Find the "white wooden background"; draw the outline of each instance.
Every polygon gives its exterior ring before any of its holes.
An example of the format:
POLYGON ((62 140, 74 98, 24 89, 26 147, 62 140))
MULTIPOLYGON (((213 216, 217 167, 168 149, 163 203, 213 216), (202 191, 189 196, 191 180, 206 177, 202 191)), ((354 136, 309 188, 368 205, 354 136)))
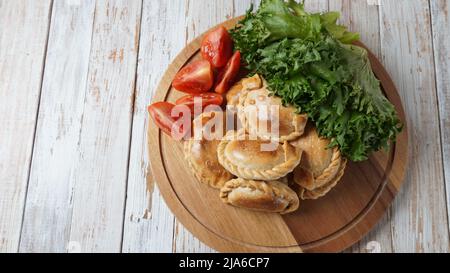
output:
MULTIPOLYGON (((252 0, 0 0, 0 252, 209 252, 213 251, 193 237, 174 217, 165 204, 154 182, 148 190, 145 177, 149 175, 146 142, 147 105, 163 72, 173 58, 190 40, 221 21, 243 14, 252 0)), ((347 251, 366 252, 369 241, 378 241, 383 252, 449 252, 450 147, 450 33, 449 0, 307 0, 308 10, 337 10, 343 13, 342 22, 362 34, 362 39, 381 59, 398 87, 408 116, 410 143, 410 162, 406 180, 401 192, 384 218, 367 237, 347 251)))

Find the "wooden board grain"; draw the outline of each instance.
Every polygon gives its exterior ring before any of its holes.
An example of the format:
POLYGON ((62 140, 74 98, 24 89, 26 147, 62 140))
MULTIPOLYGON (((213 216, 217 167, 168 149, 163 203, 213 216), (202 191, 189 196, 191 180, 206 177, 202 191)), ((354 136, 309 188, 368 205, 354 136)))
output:
POLYGON ((52 1, 48 0, 27 2, 23 1, 16 1, 0 0, 0 121, 1 125, 0 136, 0 252, 14 252, 18 250, 29 174, 29 168, 32 156, 37 115, 40 98, 42 81, 50 21, 52 1))
MULTIPOLYGON (((368 161, 356 164, 351 163, 341 184, 330 194, 319 201, 304 201, 299 212, 284 216, 253 212, 227 206, 221 203, 216 191, 198 183, 190 172, 186 164, 180 163, 179 158, 183 158, 181 145, 161 134, 154 124, 150 123, 148 133, 149 152, 152 170, 164 197, 170 208, 184 225, 207 244, 220 251, 260 251, 264 252, 309 251, 341 251, 361 239, 376 223, 380 219, 398 191, 403 181, 407 159, 407 132, 406 128, 399 136, 398 141, 389 152, 374 154, 368 161)), ((164 75, 154 97, 154 101, 166 100, 172 101, 181 95, 170 89, 171 80, 175 74, 184 64, 197 58, 201 36, 186 47, 173 62, 164 75)), ((375 56, 371 54, 372 65, 377 76, 381 81, 386 94, 396 107, 402 121, 406 120, 399 96, 391 79, 375 56)), ((227 28, 237 23, 235 19, 223 23, 227 28)))

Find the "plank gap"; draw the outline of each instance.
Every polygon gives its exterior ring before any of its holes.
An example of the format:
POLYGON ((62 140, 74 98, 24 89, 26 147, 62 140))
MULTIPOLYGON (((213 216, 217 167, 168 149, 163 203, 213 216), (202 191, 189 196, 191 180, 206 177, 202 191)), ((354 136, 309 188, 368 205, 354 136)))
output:
POLYGON ((120 252, 123 252, 123 246, 125 227, 126 215, 128 188, 129 175, 131 156, 131 152, 133 136, 133 129, 135 110, 136 100, 136 96, 138 79, 140 48, 140 43, 142 27, 143 12, 144 6, 144 0, 141 0, 140 14, 139 23, 138 28, 139 26, 139 31, 136 30, 137 40, 136 38, 137 43, 136 48, 136 55, 135 74, 133 86, 133 93, 131 103, 131 110, 130 108, 131 115, 131 119, 129 131, 128 157, 127 161, 126 178, 124 195, 123 215, 122 224, 122 228, 120 244, 120 252))
POLYGON ((48 21, 47 30, 47 35, 45 43, 45 48, 43 56, 42 66, 41 70, 42 72, 40 82, 37 109, 35 117, 35 121, 34 128, 32 145, 31 150, 30 160, 28 168, 27 181, 25 188, 21 223, 19 235, 19 240, 17 246, 16 252, 18 253, 19 251, 22 239, 22 234, 25 217, 25 212, 27 203, 28 191, 31 174, 31 170, 33 161, 35 145, 36 141, 36 135, 39 116, 42 94, 44 80, 48 51, 50 32, 53 14, 53 10, 54 0, 51 0, 49 7, 48 21))
POLYGON ((444 188, 446 197, 446 212, 447 222, 448 230, 447 228, 449 239, 450 237, 450 228, 449 209, 449 205, 447 195, 448 190, 447 185, 447 179, 445 163, 446 159, 444 151, 445 145, 444 135, 443 131, 442 126, 441 112, 440 111, 441 107, 439 99, 439 92, 446 92, 439 89, 438 78, 439 70, 437 66, 437 55, 436 53, 437 49, 435 39, 435 34, 434 23, 435 19, 433 15, 433 8, 430 0, 428 0, 429 11, 429 16, 431 32, 432 56, 433 59, 434 75, 436 99, 438 122, 439 133, 440 137, 439 141, 440 141, 441 152, 442 162, 442 168, 444 184, 444 188))
MULTIPOLYGON (((86 72, 86 81, 84 91, 84 96, 83 109, 80 124, 79 134, 78 136, 77 147, 79 150, 81 143, 81 138, 83 129, 83 125, 85 113, 86 103, 87 105, 87 99, 89 87, 89 77, 91 70, 90 64, 86 72)), ((94 35, 95 31, 95 27, 97 11, 97 2, 95 2, 93 13, 92 25, 91 30, 90 45, 88 61, 90 63, 92 55, 94 35)), ((72 205, 68 219, 71 220, 67 222, 69 232, 69 236, 67 238, 69 244, 71 234, 73 232, 72 228, 73 210, 73 205, 72 205)), ((75 197, 75 193, 76 185, 75 183, 71 189, 71 198, 70 203, 73 204, 75 197)))

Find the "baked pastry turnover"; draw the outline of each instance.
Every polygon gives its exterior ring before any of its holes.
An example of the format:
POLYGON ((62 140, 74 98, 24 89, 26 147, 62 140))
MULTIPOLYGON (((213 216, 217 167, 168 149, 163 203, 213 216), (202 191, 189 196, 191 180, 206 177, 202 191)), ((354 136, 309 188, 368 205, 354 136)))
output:
POLYGON ((231 88, 227 93, 226 95, 227 105, 237 107, 239 101, 239 97, 243 91, 243 89, 242 80, 241 80, 231 87, 231 88))
MULTIPOLYGON (((306 191, 313 193, 309 194, 302 193, 304 197, 315 197, 314 199, 322 196, 335 186, 342 176, 345 170, 346 162, 341 156, 341 154, 338 148, 328 148, 331 140, 319 137, 316 128, 309 123, 303 136, 291 144, 303 150, 302 158, 299 165, 293 172, 293 181, 306 191)), ((310 200, 314 198, 306 198, 310 200)))
POLYGON ((263 86, 259 89, 244 93, 239 98, 238 110, 240 120, 247 132, 266 140, 272 140, 281 142, 294 140, 302 135, 308 119, 306 114, 297 114, 294 107, 287 107, 283 106, 281 98, 270 96, 267 86, 267 84, 264 80, 263 86))
MULTIPOLYGON (((220 165, 217 158, 217 147, 221 140, 212 139, 211 137, 204 137, 208 135, 203 133, 199 140, 192 138, 184 142, 184 154, 187 161, 196 178, 201 182, 215 188, 219 189, 229 180, 234 176, 220 165)), ((197 124, 203 126, 218 114, 222 114, 224 117, 223 113, 213 112, 204 113, 196 118, 193 124, 197 124)), ((226 128, 223 125, 221 129, 226 128)))
POLYGON ((262 87, 262 82, 260 77, 257 74, 252 77, 248 78, 246 78, 236 83, 227 93, 226 97, 227 101, 227 105, 237 107, 239 103, 239 99, 241 95, 251 90, 253 90, 258 89, 262 87))
POLYGON ((347 161, 345 160, 344 159, 341 163, 339 170, 337 174, 331 181, 324 185, 313 190, 308 190, 304 188, 300 188, 299 195, 302 200, 313 199, 317 199, 324 196, 334 188, 338 183, 344 174, 345 169, 347 161))
POLYGON ((307 115, 297 114, 295 108, 283 106, 281 99, 270 95, 265 81, 257 75, 237 82, 226 95, 228 110, 232 110, 233 114, 229 116, 222 112, 205 112, 193 120, 194 137, 184 143, 184 154, 194 175, 200 182, 220 190, 220 198, 224 203, 246 209, 283 214, 292 212, 298 209, 300 200, 317 199, 325 195, 338 184, 344 173, 347 162, 342 156, 338 148, 329 148, 331 140, 319 137, 315 126, 307 122, 307 115), (239 129, 234 125, 240 122, 243 128, 239 129), (238 113, 236 118, 236 108, 238 113))
POLYGON ((252 140, 249 135, 242 130, 238 131, 229 131, 222 141, 218 144, 217 151, 218 159, 221 165, 231 173, 241 178, 252 180, 262 180, 266 181, 275 180, 283 177, 292 172, 299 163, 302 155, 301 149, 294 147, 286 141, 281 144, 259 139, 252 140))
POLYGON ((299 199, 296 193, 285 184, 278 181, 261 181, 247 180, 239 178, 228 181, 220 191, 220 197, 224 203, 230 204, 234 206, 253 210, 285 214, 297 210, 299 206, 299 199))

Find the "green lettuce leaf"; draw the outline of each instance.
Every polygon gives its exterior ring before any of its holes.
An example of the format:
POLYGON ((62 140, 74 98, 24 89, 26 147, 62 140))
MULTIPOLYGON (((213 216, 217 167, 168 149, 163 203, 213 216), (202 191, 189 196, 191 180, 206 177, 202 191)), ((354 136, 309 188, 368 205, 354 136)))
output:
POLYGON ((373 73, 366 49, 350 44, 359 38, 359 34, 347 31, 346 27, 337 24, 340 14, 336 12, 310 14, 304 10, 304 2, 276 0, 262 0, 260 7, 254 12, 252 6, 246 16, 231 33, 236 49, 241 51, 244 61, 251 72, 260 74, 266 79, 273 94, 282 98, 284 103, 294 105, 299 112, 306 113, 315 124, 321 136, 333 139, 330 147, 339 146, 343 154, 351 160, 356 161, 365 160, 371 152, 388 147, 389 141, 394 141, 401 128, 401 124, 393 106, 382 93, 379 82, 373 73))

